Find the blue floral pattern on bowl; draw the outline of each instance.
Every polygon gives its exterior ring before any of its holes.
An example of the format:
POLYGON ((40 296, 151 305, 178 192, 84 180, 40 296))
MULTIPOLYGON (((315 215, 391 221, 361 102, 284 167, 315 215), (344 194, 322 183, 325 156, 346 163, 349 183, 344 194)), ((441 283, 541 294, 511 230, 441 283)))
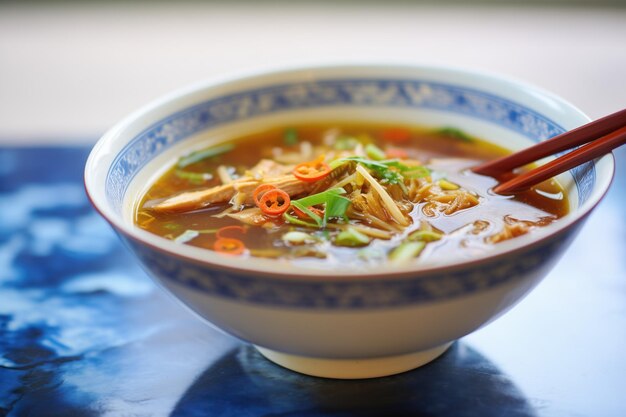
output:
POLYGON ((575 233, 576 228, 570 228, 521 255, 511 254, 457 270, 445 269, 428 275, 368 281, 348 280, 326 282, 299 277, 291 279, 275 279, 242 272, 224 271, 186 261, 182 259, 163 256, 158 250, 130 241, 135 252, 154 275, 206 294, 247 303, 295 308, 328 310, 333 309, 350 310, 399 307, 420 303, 446 300, 479 292, 534 274, 539 269, 549 267, 557 260, 575 233))
MULTIPOLYGON (((106 193, 109 201, 120 213, 124 195, 132 179, 145 164, 172 145, 196 133, 233 121, 297 109, 337 106, 411 108, 422 108, 461 114, 487 121, 522 134, 536 142, 544 140, 564 132, 562 127, 527 107, 495 95, 464 87, 421 80, 403 79, 335 79, 303 83, 283 84, 231 94, 209 100, 178 112, 154 124, 138 135, 125 147, 112 164, 106 180, 106 193)), ((595 180, 594 164, 588 163, 571 171, 577 186, 580 203, 584 202, 589 196, 595 180)))

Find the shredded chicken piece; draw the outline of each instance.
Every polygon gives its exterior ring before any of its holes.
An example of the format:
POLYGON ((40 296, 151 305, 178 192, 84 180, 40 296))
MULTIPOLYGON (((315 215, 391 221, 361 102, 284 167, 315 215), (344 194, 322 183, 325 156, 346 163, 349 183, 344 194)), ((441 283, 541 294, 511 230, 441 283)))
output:
POLYGON ((337 128, 331 128, 323 133, 323 142, 325 146, 331 147, 335 145, 337 139, 341 133, 341 130, 337 128))
POLYGON ((310 191, 312 187, 311 183, 302 182, 292 175, 285 175, 280 177, 266 178, 263 180, 252 179, 248 176, 237 180, 230 183, 206 189, 185 192, 166 198, 165 200, 146 203, 145 207, 158 212, 186 212, 208 207, 212 204, 229 202, 237 193, 242 193, 245 197, 244 204, 249 205, 253 205, 253 191, 261 184, 270 184, 282 190, 291 196, 299 195, 310 191))
POLYGON ((290 174, 293 169, 293 165, 284 165, 269 159, 262 159, 242 177, 234 180, 229 176, 225 166, 218 167, 218 172, 224 184, 215 187, 183 192, 161 200, 154 200, 146 203, 145 208, 160 212, 186 212, 208 207, 212 204, 225 203, 229 202, 239 209, 244 205, 253 205, 253 192, 256 187, 263 183, 271 184, 293 196, 308 192, 313 188, 311 184, 300 181, 294 176, 290 174))
POLYGON ((345 186, 354 182, 356 183, 357 173, 354 173, 344 178, 340 181, 335 184, 334 183, 334 187, 341 188, 345 187, 345 186))
POLYGON ((490 223, 488 221, 482 220, 478 220, 473 222, 473 229, 469 232, 475 235, 485 231, 489 227, 490 223))
POLYGON ((227 184, 233 182, 233 179, 228 171, 228 170, 227 166, 221 165, 217 168, 217 172, 219 177, 223 184, 227 184))
POLYGON ((333 184, 336 180, 338 178, 344 175, 348 170, 348 166, 344 165, 333 170, 328 176, 321 180, 316 182, 314 187, 311 193, 314 194, 321 192, 331 187, 338 188, 342 186, 335 184, 334 186, 333 184))
POLYGON ((516 219, 510 216, 505 216, 504 220, 505 222, 504 228, 499 232, 486 238, 487 243, 497 243, 503 241, 526 234, 533 228, 544 226, 554 221, 554 217, 550 216, 543 217, 536 221, 525 221, 516 219))
POLYGON ((364 220, 374 227, 392 232, 401 232, 402 230, 398 225, 393 222, 387 222, 380 219, 376 217, 369 213, 354 212, 352 215, 356 218, 364 220))
POLYGON ((240 192, 236 192, 229 202, 229 203, 233 209, 237 210, 241 210, 244 208, 247 197, 246 193, 240 192))
POLYGON ((273 158, 277 161, 282 164, 297 164, 301 162, 310 160, 316 158, 315 150, 310 142, 306 141, 302 141, 299 147, 299 151, 295 152, 284 152, 282 148, 273 148, 272 153, 273 158))
POLYGON ((302 141, 300 144, 300 154, 302 159, 300 160, 306 161, 312 159, 313 159, 313 148, 312 144, 308 141, 302 141))
POLYGON ((512 224, 505 224, 503 229, 499 232, 491 236, 486 239, 488 243, 496 243, 510 239, 525 234, 529 231, 532 226, 526 222, 517 222, 512 224))
POLYGON ((290 173, 293 169, 295 165, 287 165, 281 164, 269 159, 261 159, 256 165, 246 172, 246 175, 255 179, 261 179, 265 177, 274 177, 286 175, 290 173))
POLYGON ((479 202, 477 197, 465 190, 456 190, 454 191, 446 191, 450 193, 454 193, 454 198, 445 209, 444 213, 448 215, 455 213, 457 211, 465 209, 476 206, 479 202))
POLYGON ((226 214, 229 217, 250 225, 255 226, 263 225, 267 220, 260 209, 255 207, 240 211, 240 212, 226 214))

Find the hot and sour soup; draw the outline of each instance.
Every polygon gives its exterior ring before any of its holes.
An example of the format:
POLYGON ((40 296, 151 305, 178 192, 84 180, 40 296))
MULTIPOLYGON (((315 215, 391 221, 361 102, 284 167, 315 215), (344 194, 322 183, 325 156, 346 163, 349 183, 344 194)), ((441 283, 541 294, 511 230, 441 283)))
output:
POLYGON ((135 221, 139 227, 179 243, 209 249, 228 256, 252 256, 285 259, 304 264, 353 265, 385 262, 400 263, 468 259, 487 250, 494 245, 551 223, 568 212, 568 204, 564 189, 553 179, 516 196, 500 196, 489 191, 496 183, 494 179, 474 174, 468 168, 481 162, 505 155, 509 151, 451 128, 432 129, 374 124, 334 123, 280 127, 242 137, 185 155, 150 187, 137 206, 135 221))

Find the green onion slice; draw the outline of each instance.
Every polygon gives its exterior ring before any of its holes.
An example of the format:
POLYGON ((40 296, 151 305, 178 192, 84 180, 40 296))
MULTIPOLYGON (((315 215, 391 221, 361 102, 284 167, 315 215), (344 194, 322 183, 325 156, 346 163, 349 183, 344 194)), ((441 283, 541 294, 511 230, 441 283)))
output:
POLYGON ((293 146, 297 144, 299 138, 297 129, 293 128, 289 128, 284 131, 283 136, 283 140, 285 144, 289 146, 293 146))
POLYGON ((384 151, 375 145, 371 143, 367 145, 366 145, 364 150, 369 158, 376 161, 380 161, 385 159, 386 155, 384 151))
POLYGON ((355 247, 364 246, 370 243, 370 238, 364 234, 354 229, 355 228, 348 227, 347 229, 338 234, 334 241, 335 245, 342 246, 355 247))
POLYGON ((460 129, 451 126, 447 126, 437 130, 436 133, 450 137, 459 140, 463 142, 474 142, 473 138, 466 133, 460 129))
POLYGON ((423 230, 419 230, 410 234, 407 238, 410 241, 417 241, 430 242, 439 240, 442 238, 442 234, 431 231, 423 230))
POLYGON ((413 242, 405 242, 400 245, 391 251, 389 258, 391 262, 398 263, 402 263, 412 259, 418 256, 422 251, 427 244, 423 241, 415 241, 413 242))
POLYGON ((291 205, 310 216, 317 225, 319 227, 325 227, 325 226, 329 219, 336 218, 346 219, 346 212, 351 202, 351 200, 341 195, 347 192, 342 188, 333 188, 320 193, 305 197, 291 202, 291 205), (314 206, 322 204, 325 204, 324 216, 323 218, 309 210, 308 207, 314 206))
POLYGON ((231 143, 227 143, 225 144, 219 145, 206 149, 193 152, 186 156, 180 158, 177 163, 177 168, 184 168, 190 165, 201 161, 205 159, 213 157, 229 152, 234 149, 235 145, 231 143))
POLYGON ((190 172, 177 169, 174 174, 181 179, 185 179, 194 184, 201 184, 213 178, 212 174, 208 173, 202 173, 190 172))

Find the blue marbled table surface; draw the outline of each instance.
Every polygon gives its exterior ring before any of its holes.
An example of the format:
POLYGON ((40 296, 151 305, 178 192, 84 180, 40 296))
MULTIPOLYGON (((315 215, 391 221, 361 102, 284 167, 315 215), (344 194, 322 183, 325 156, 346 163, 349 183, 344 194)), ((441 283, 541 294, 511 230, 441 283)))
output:
POLYGON ((626 210, 625 150, 617 151, 619 169, 613 187, 558 266, 526 300, 498 321, 459 341, 443 357, 415 371, 391 377, 359 381, 326 380, 296 374, 264 360, 253 348, 213 329, 160 290, 135 263, 109 227, 92 209, 83 191, 82 170, 89 149, 84 147, 0 148, 0 416, 231 416, 235 417, 290 416, 626 416, 626 210))

